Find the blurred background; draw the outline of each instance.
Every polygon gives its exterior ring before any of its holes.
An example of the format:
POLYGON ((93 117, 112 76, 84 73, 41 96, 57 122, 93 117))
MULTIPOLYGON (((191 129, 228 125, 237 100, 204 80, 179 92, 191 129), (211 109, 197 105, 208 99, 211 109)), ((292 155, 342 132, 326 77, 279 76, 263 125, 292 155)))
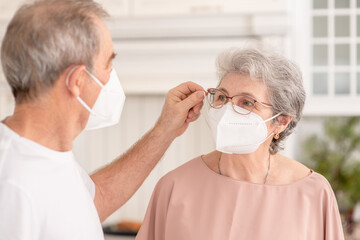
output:
MULTIPOLYGON (((303 119, 298 126, 296 132, 287 140, 283 154, 306 164, 327 177, 332 185, 337 196, 346 232, 352 233, 352 239, 360 239, 355 224, 360 218, 360 208, 355 206, 360 200, 360 71, 360 0, 98 0, 112 16, 107 23, 112 35, 115 49, 118 54, 114 64, 127 96, 120 124, 106 129, 82 133, 74 143, 74 152, 81 165, 90 173, 122 154, 153 126, 160 113, 166 92, 184 81, 193 81, 207 88, 217 86, 214 62, 217 54, 230 47, 242 47, 258 45, 264 45, 284 54, 295 61, 303 71, 304 82, 307 93, 307 100, 303 119)), ((160 162, 131 200, 106 220, 105 225, 127 220, 141 222, 143 218, 152 192, 157 182, 163 175, 195 157, 213 150, 214 145, 204 119, 200 118, 197 122, 192 124, 184 135, 175 140, 160 162)), ((0 0, 0 39, 4 35, 7 25, 15 11, 25 1, 17 0, 0 0)), ((12 113, 14 104, 11 93, 2 72, 0 78, 0 119, 12 113)))

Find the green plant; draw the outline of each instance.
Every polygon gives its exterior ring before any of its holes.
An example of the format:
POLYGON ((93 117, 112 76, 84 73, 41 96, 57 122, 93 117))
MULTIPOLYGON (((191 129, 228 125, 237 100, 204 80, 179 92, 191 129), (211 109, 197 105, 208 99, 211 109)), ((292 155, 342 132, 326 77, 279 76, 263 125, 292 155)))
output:
POLYGON ((332 186, 339 203, 339 207, 343 210, 349 210, 353 208, 357 202, 360 202, 360 121, 360 117, 332 117, 325 122, 324 129, 324 136, 311 135, 304 143, 304 154, 306 158, 305 162, 315 171, 326 177, 332 186))

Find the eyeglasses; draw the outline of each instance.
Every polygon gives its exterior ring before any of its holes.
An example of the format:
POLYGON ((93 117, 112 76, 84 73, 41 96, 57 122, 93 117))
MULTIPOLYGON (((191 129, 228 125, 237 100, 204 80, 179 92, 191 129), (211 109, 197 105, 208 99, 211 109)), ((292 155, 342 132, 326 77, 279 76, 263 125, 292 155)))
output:
POLYGON ((258 104, 267 108, 272 107, 272 105, 267 103, 261 102, 257 100, 250 96, 241 94, 230 97, 225 93, 221 90, 214 88, 210 88, 206 91, 208 92, 207 98, 209 103, 211 107, 218 109, 222 107, 230 100, 232 104, 234 111, 240 114, 245 115, 250 114, 256 106, 258 104))

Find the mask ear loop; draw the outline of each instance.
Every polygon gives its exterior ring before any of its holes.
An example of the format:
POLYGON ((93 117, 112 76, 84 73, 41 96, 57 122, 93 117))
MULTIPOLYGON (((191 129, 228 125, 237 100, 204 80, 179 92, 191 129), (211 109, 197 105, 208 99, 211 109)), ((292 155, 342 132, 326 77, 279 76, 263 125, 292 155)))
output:
POLYGON ((269 136, 267 136, 263 142, 264 142, 276 133, 272 132, 273 133, 269 134, 269 136))
POLYGON ((264 120, 264 122, 267 122, 281 115, 282 113, 281 112, 277 114, 272 117, 268 118, 270 119, 264 120))
MULTIPOLYGON (((95 114, 89 106, 78 96, 79 97, 76 97, 79 102, 84 106, 82 107, 85 107, 90 113, 95 114)), ((80 66, 76 66, 72 68, 68 74, 66 78, 66 85, 68 88, 68 83, 70 75, 80 66)), ((92 73, 91 75, 86 69, 86 71, 92 78, 92 73)), ((96 82, 99 80, 95 80, 96 82)))
MULTIPOLYGON (((276 118, 277 117, 281 115, 282 113, 281 112, 268 119, 264 121, 264 123, 276 118)), ((275 135, 275 134, 273 131, 270 135, 269 133, 269 136, 267 136, 263 142, 265 142, 268 138, 269 140, 270 136, 275 135)))
POLYGON ((70 75, 80 66, 74 66, 70 71, 67 76, 66 79, 66 85, 68 88, 68 83, 70 75))
POLYGON ((96 77, 91 73, 87 70, 85 68, 85 70, 89 75, 100 87, 104 88, 105 86, 96 78, 98 77, 96 77))

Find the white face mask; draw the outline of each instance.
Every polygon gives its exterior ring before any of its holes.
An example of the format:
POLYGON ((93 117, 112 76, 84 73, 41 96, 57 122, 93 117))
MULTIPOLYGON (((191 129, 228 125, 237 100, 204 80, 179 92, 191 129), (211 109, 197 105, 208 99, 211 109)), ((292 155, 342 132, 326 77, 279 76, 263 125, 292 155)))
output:
MULTIPOLYGON (((105 86, 92 74, 90 72, 86 71, 93 80, 102 88, 96 101, 92 109, 79 97, 76 99, 90 112, 90 116, 88 120, 87 124, 85 128, 87 130, 97 129, 114 125, 118 123, 120 119, 121 114, 125 100, 125 95, 115 70, 113 69, 111 72, 109 80, 105 86)), ((76 68, 70 71, 68 77, 76 68)))
POLYGON ((216 150, 224 153, 233 154, 247 154, 256 151, 260 145, 268 139, 273 133, 268 136, 267 127, 265 123, 275 118, 281 114, 280 113, 266 120, 264 120, 258 115, 252 112, 247 115, 242 115, 234 111, 231 103, 229 102, 219 109, 216 109, 209 106, 204 108, 204 116, 209 126, 216 144, 216 150))

